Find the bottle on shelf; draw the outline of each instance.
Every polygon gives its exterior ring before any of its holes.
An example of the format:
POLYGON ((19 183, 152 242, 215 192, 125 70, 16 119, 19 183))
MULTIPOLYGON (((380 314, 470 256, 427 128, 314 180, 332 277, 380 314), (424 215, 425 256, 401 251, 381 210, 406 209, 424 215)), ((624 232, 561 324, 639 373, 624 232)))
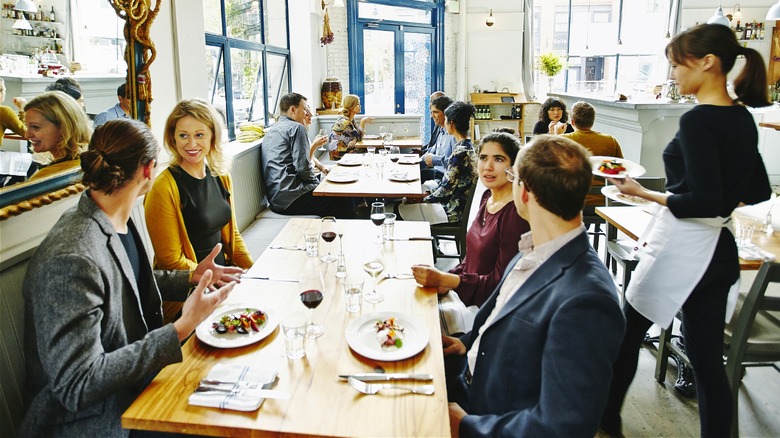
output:
POLYGON ((54 7, 53 5, 49 14, 49 21, 54 22, 56 21, 56 17, 54 7))

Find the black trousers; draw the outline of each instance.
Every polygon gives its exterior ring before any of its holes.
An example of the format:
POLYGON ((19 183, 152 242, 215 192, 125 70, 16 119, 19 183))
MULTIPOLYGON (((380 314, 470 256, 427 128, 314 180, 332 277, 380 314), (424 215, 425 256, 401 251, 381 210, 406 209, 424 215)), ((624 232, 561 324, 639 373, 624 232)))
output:
MULTIPOLYGON (((730 390, 723 362, 723 335, 725 323, 725 309, 729 289, 739 275, 739 265, 732 259, 719 261, 715 256, 704 275, 682 307, 682 326, 686 352, 691 362, 695 376, 702 437, 729 436, 733 412, 731 403, 730 390)), ((613 376, 607 406, 602 417, 601 427, 608 432, 618 432, 621 426, 620 411, 627 391, 636 373, 640 346, 646 332, 653 323, 637 312, 627 301, 623 303, 626 322, 626 332, 617 358, 613 366, 613 376)))
POLYGON ((334 216, 340 219, 354 219, 356 216, 354 210, 354 203, 352 198, 313 196, 313 192, 309 192, 302 195, 284 210, 276 210, 272 209, 275 213, 287 215, 316 215, 321 217, 326 216, 334 216))

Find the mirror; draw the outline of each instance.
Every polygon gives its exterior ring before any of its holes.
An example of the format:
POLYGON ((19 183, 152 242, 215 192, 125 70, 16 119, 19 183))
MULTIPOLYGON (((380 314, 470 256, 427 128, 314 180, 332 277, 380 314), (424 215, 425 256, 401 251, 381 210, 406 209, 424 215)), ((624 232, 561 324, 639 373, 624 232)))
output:
MULTIPOLYGON (((124 21, 124 38, 126 42, 124 58, 128 66, 127 79, 127 87, 131 103, 131 116, 149 123, 151 95, 151 76, 149 72, 150 64, 154 61, 156 54, 150 35, 150 28, 159 10, 160 0, 105 0, 120 19, 124 21)), ((20 183, 0 189, 0 221, 52 202, 78 193, 85 188, 79 183, 81 173, 80 169, 69 169, 42 179, 20 183)), ((89 90, 83 82, 82 76, 76 78, 82 82, 85 95, 89 96, 89 90)), ((70 0, 66 0, 67 9, 72 12, 70 0)), ((99 112, 111 106, 106 104, 99 112)))

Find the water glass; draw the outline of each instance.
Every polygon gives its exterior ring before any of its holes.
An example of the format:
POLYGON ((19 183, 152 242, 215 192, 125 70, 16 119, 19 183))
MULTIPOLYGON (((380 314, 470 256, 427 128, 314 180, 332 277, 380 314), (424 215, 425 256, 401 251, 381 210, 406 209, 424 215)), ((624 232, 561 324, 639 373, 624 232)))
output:
POLYGON ((740 215, 734 215, 735 223, 735 237, 738 248, 752 245, 752 237, 758 221, 754 218, 740 215))
POLYGON ((318 248, 320 236, 319 230, 313 229, 307 229, 304 233, 305 244, 307 256, 312 257, 318 257, 318 248))
POLYGON ((307 328, 307 318, 305 313, 297 312, 286 315, 281 324, 285 343, 286 355, 288 359, 298 359, 305 356, 304 342, 307 328))
POLYGON ((346 277, 347 275, 345 256, 343 253, 339 253, 337 257, 337 268, 335 276, 338 278, 342 279, 346 277))
POLYGON ((385 213, 385 220, 382 226, 383 236, 384 240, 391 240, 394 235, 394 225, 396 218, 396 214, 392 213, 385 213))
POLYGON ((364 285, 364 279, 355 276, 344 280, 343 285, 344 283, 345 303, 346 311, 350 313, 360 312, 362 307, 362 300, 363 298, 362 293, 364 285))

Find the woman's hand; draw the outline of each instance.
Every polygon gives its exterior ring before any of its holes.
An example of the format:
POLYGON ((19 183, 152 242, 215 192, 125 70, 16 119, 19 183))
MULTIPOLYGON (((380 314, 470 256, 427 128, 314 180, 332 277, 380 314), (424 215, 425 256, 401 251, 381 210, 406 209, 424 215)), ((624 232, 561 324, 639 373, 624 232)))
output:
POLYGON ((430 265, 418 264, 411 267, 415 280, 424 287, 436 287, 439 294, 445 294, 459 285, 461 279, 455 274, 445 273, 430 265))
POLYGON ((364 117, 359 122, 361 129, 364 129, 365 125, 369 123, 373 123, 374 119, 373 117, 364 117))
POLYGON ((20 110, 18 111, 23 111, 23 109, 27 102, 27 99, 23 97, 14 97, 12 100, 13 104, 20 110))
POLYGON ((195 329, 204 320, 224 301, 233 289, 236 283, 230 282, 215 291, 210 291, 209 286, 212 282, 213 278, 213 274, 211 270, 205 270, 201 276, 197 286, 184 303, 182 310, 182 315, 174 324, 179 341, 185 340, 195 329))
POLYGON ((559 135, 565 133, 567 126, 565 123, 559 122, 551 122, 548 126, 549 135, 550 134, 555 135, 559 135))
POLYGON ((310 150, 313 150, 323 145, 328 142, 328 137, 323 135, 319 135, 317 136, 316 136, 312 143, 310 150))
POLYGON ((608 181, 619 189, 621 193, 628 195, 643 197, 644 187, 627 175, 624 179, 622 178, 607 178, 608 181))
POLYGON ((201 261, 192 273, 191 281, 199 283, 206 271, 212 271, 211 281, 207 286, 214 284, 221 287, 231 282, 240 283, 240 276, 244 274, 244 270, 238 267, 226 266, 219 265, 214 262, 215 257, 219 254, 222 248, 222 244, 218 243, 207 257, 201 261))

